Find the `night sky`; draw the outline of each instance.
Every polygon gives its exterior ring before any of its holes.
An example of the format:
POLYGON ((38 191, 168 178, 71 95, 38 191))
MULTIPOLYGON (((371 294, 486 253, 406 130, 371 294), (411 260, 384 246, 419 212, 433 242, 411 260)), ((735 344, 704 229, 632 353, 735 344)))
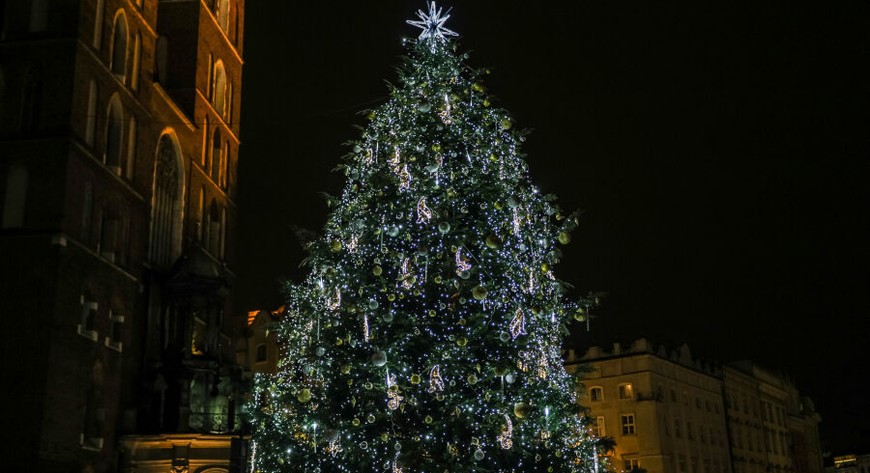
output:
MULTIPOLYGON (((524 147, 534 180, 544 192, 557 194, 564 210, 583 210, 581 224, 555 273, 577 287, 577 296, 598 290, 606 293, 589 333, 579 329, 573 340, 579 348, 621 340, 625 344, 641 336, 675 347, 687 342, 695 354, 713 361, 748 359, 789 374, 821 411, 823 440, 828 450, 870 452, 870 303, 867 298, 870 249, 868 130, 870 119, 867 66, 868 3, 855 1, 801 3, 600 1, 520 2, 485 0, 455 0, 448 27, 461 33, 461 48, 471 53, 470 65, 493 70, 485 84, 522 127, 532 130, 524 147)), ((352 126, 366 124, 358 112, 383 103, 402 53, 401 37, 415 37, 418 30, 404 22, 425 4, 419 0, 319 1, 247 1, 240 166, 240 279, 237 285, 239 310, 280 306, 283 280, 300 280, 302 253, 294 228, 321 229, 328 211, 320 193, 340 194, 343 177, 331 171, 348 150, 341 144, 360 135, 352 126)))

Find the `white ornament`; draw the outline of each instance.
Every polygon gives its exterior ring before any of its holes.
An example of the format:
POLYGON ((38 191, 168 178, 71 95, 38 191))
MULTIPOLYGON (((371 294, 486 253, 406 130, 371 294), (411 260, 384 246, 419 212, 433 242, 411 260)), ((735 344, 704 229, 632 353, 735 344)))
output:
POLYGON ((443 25, 450 17, 449 13, 442 16, 443 9, 437 7, 433 0, 430 4, 428 14, 422 10, 418 10, 417 15, 421 20, 407 20, 407 23, 422 29, 423 30, 419 36, 420 41, 429 39, 439 41, 446 41, 448 36, 459 36, 457 33, 446 28, 443 25))

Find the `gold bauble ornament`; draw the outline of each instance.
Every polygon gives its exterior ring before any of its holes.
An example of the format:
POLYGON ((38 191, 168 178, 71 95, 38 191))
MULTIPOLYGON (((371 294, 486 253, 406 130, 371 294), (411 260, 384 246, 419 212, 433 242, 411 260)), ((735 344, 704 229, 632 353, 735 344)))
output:
POLYGON ((586 320, 586 310, 583 308, 578 308, 575 312, 573 316, 575 320, 582 322, 586 320))
POLYGON ((512 127, 512 123, 510 119, 504 118, 506 119, 501 120, 500 124, 503 130, 508 130, 512 127))
POLYGON ((498 210, 502 210, 504 207, 504 206, 500 201, 496 201, 494 204, 494 208, 498 210))
POLYGON ((476 375, 472 374, 468 376, 467 379, 468 384, 473 385, 475 385, 478 381, 478 379, 476 375))
POLYGON ((549 267, 548 263, 543 263, 541 266, 541 271, 547 273, 545 272, 549 271, 549 267))
POLYGON ((466 337, 462 336, 461 336, 457 338, 456 341, 457 346, 462 347, 466 346, 467 342, 468 341, 466 337))
POLYGON ((419 384, 421 381, 421 376, 418 374, 412 374, 410 378, 410 382, 415 385, 419 384))
POLYGON ((351 366, 349 364, 345 364, 340 367, 340 372, 345 375, 349 374, 351 370, 351 366))
POLYGON ((558 236, 558 240, 560 244, 566 245, 571 242, 571 234, 567 232, 560 232, 558 236))
POLYGON ((519 402, 514 405, 514 415, 519 419, 523 419, 527 417, 530 413, 531 409, 530 405, 524 402, 519 402))
POLYGON ((429 415, 428 415, 424 418, 424 422, 427 424, 431 424, 433 422, 433 418, 429 415))
POLYGON ((389 439, 389 435, 386 433, 382 433, 380 436, 380 440, 384 442, 388 441, 389 439))
POLYGON ((297 395, 297 400, 302 403, 306 403, 310 401, 312 397, 312 393, 309 389, 305 388, 300 391, 297 395))
POLYGON ((361 420, 358 418, 354 418, 352 421, 352 425, 354 426, 358 426, 361 424, 361 420))
POLYGON ((481 286, 477 286, 472 290, 472 294, 475 299, 480 301, 486 298, 488 292, 487 291, 485 287, 481 286))
POLYGON ((381 266, 377 265, 375 265, 372 270, 372 272, 375 276, 379 276, 382 274, 383 270, 381 266))
POLYGON ((499 237, 497 235, 493 234, 489 234, 486 238, 485 242, 487 247, 491 249, 496 249, 501 246, 501 241, 499 237))
POLYGON ((336 252, 342 251, 341 250, 343 246, 342 242, 339 240, 333 240, 330 245, 331 251, 336 252))

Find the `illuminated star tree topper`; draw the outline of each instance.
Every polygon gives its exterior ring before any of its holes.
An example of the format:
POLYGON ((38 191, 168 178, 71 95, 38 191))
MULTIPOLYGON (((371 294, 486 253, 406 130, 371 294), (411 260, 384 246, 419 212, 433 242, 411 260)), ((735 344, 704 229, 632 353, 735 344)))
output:
POLYGON ((444 23, 450 18, 449 9, 447 14, 443 15, 443 9, 437 7, 435 2, 431 1, 429 6, 429 10, 428 14, 422 10, 418 10, 417 14, 420 20, 407 20, 407 23, 422 29, 419 38, 422 41, 428 39, 439 41, 446 41, 446 36, 458 36, 458 33, 444 27, 444 23))

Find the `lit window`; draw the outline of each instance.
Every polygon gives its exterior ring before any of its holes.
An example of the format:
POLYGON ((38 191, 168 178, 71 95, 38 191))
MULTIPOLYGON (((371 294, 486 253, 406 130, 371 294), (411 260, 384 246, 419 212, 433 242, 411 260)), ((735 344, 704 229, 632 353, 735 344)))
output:
POLYGON ((635 422, 634 413, 628 414, 621 414, 622 434, 625 435, 635 435, 635 422))
POLYGON ((603 393, 603 388, 601 387, 593 387, 589 389, 590 399, 592 402, 603 401, 604 398, 603 393))
POLYGON ((624 471, 629 472, 631 472, 639 470, 640 466, 639 465, 638 459, 634 458, 632 459, 625 459, 624 462, 624 471))
POLYGON ((631 383, 627 383, 619 385, 618 389, 618 393, 619 399, 633 399, 633 388, 631 383))

